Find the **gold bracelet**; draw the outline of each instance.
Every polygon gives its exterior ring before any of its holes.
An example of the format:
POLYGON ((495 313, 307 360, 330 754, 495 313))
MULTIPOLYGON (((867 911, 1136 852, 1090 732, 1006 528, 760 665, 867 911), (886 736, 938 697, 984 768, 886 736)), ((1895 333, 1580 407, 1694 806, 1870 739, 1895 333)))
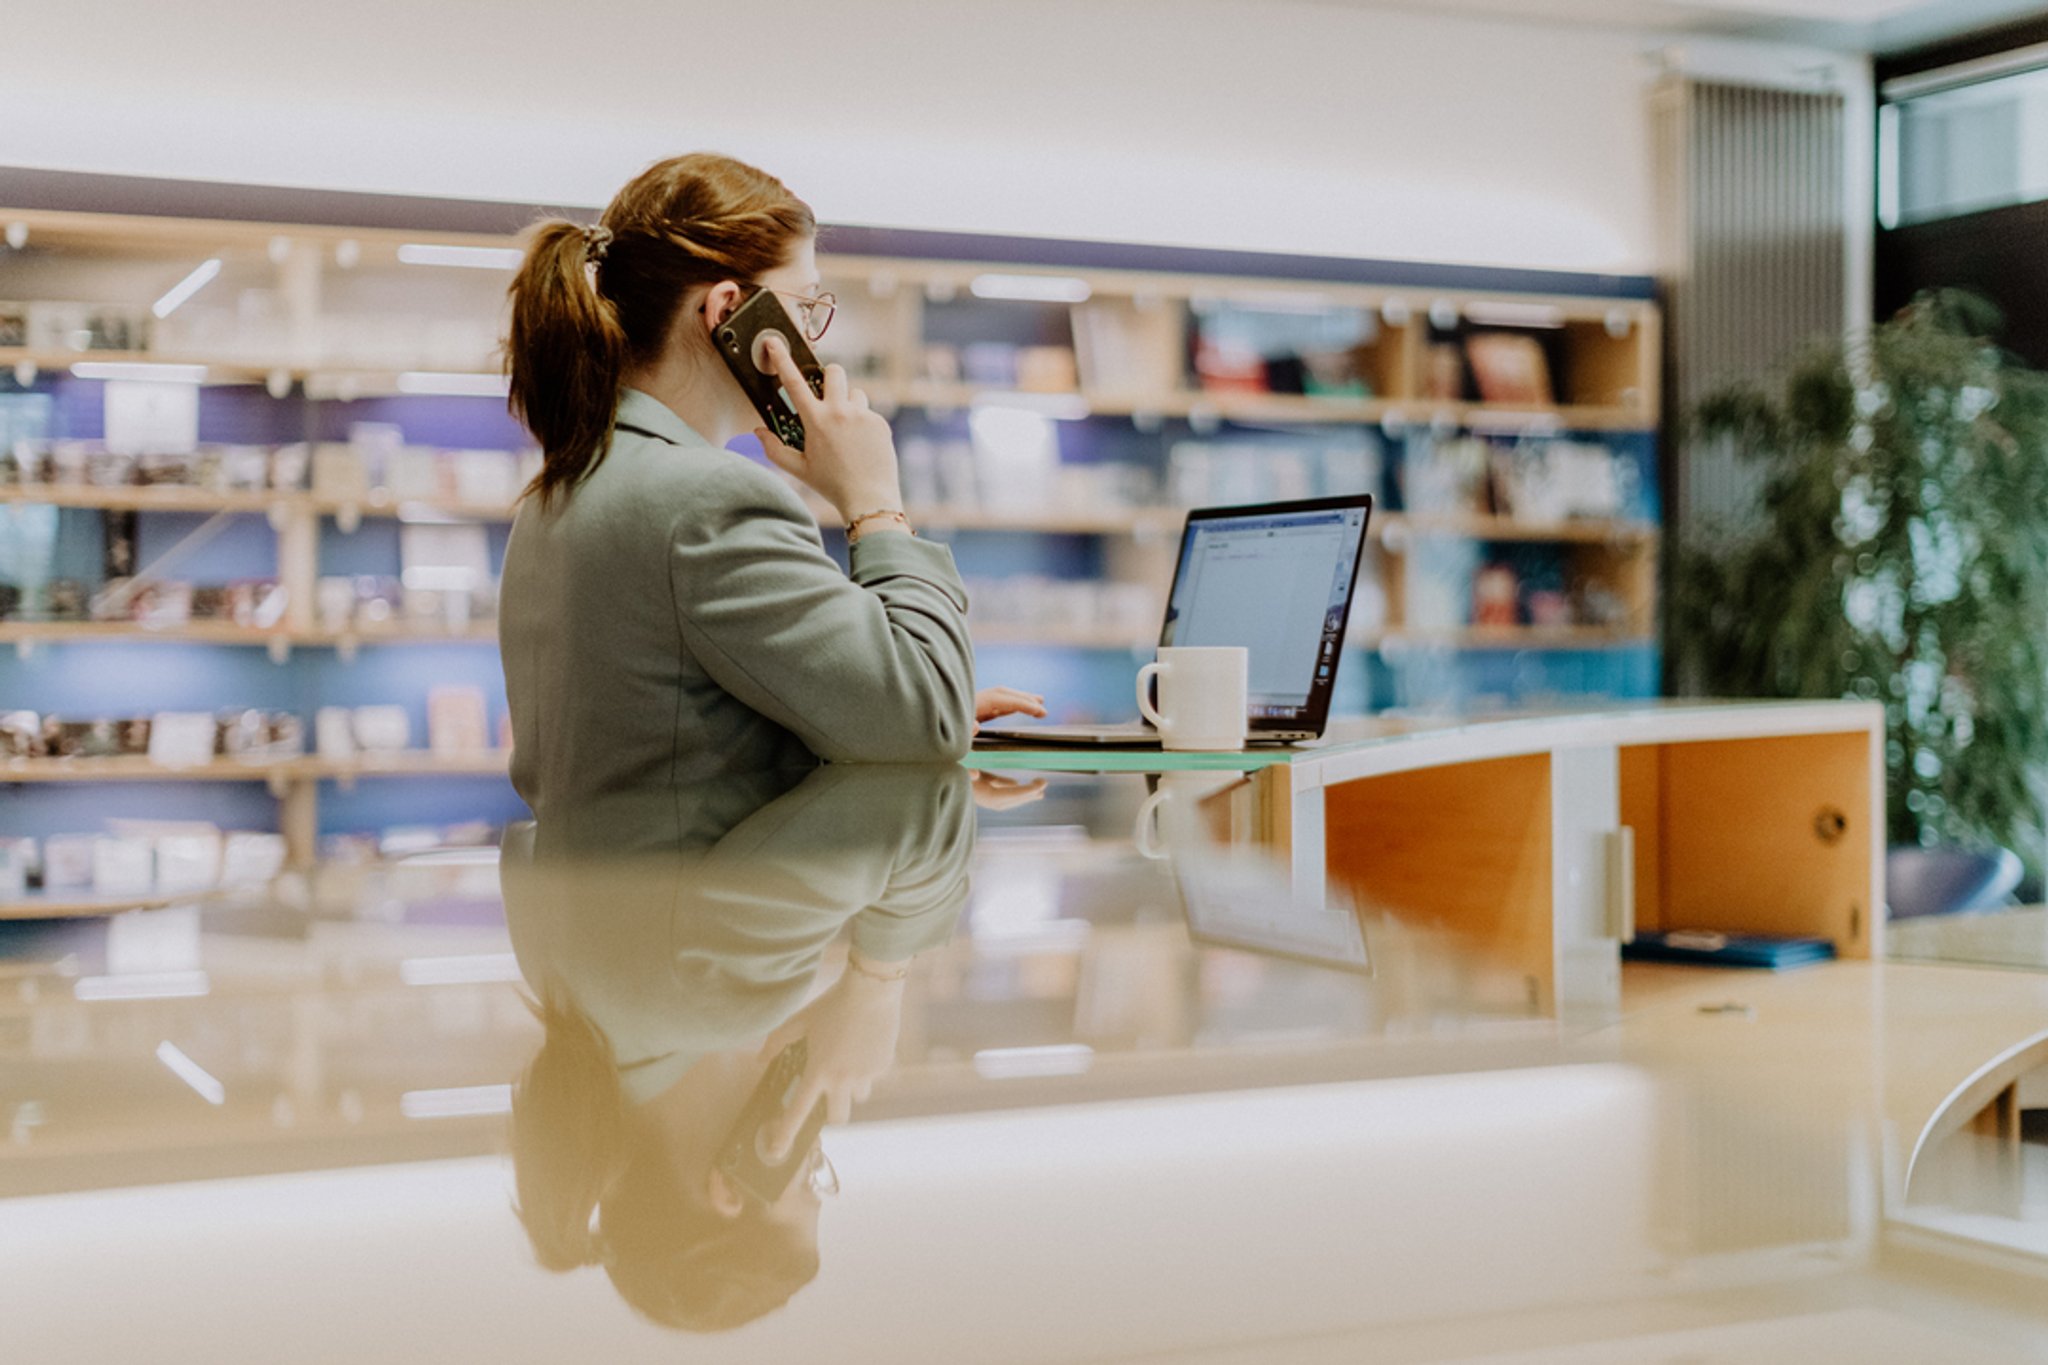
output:
POLYGON ((911 531, 906 514, 900 509, 883 508, 861 514, 846 520, 846 532, 849 545, 857 543, 861 535, 860 527, 865 522, 879 518, 885 518, 901 524, 907 533, 911 531))
POLYGON ((884 983, 896 983, 906 979, 910 971, 910 965, 908 961, 899 964, 899 970, 892 973, 884 973, 873 970, 863 964, 863 960, 857 952, 850 949, 847 956, 847 968, 872 980, 884 983))

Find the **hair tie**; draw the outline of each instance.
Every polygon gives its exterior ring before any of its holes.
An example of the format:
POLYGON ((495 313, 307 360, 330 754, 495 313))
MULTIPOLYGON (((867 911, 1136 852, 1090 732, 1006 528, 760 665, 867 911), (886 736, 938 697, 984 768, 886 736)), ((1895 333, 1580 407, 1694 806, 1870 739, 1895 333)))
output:
POLYGON ((592 263, 601 262, 605 257, 614 235, 609 228, 601 224, 583 226, 581 233, 584 242, 586 259, 592 263))

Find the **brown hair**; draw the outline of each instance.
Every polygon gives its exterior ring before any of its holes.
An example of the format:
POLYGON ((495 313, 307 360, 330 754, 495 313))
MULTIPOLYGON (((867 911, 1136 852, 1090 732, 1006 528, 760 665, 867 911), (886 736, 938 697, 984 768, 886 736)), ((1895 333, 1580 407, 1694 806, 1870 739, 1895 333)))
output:
POLYGON ((724 1218, 676 1180, 672 1163, 629 1143, 617 1064, 609 1043, 588 1016, 549 991, 534 1008, 544 1027, 544 1043, 514 1088, 511 1140, 517 1213, 541 1266, 558 1273, 601 1262, 621 1297, 642 1315, 666 1327, 713 1332, 739 1326, 779 1307, 818 1274, 817 1248, 766 1218, 752 1203, 736 1218, 724 1218))
POLYGON ((526 491, 549 501, 557 490, 568 491, 602 460, 627 366, 652 362, 660 355, 687 289, 731 279, 747 281, 788 261, 798 243, 816 234, 816 217, 779 180, 747 164, 717 154, 697 153, 657 162, 626 185, 604 211, 596 235, 564 219, 548 219, 531 228, 523 262, 509 289, 512 313, 505 347, 511 410, 533 434, 544 452, 543 468, 526 491))

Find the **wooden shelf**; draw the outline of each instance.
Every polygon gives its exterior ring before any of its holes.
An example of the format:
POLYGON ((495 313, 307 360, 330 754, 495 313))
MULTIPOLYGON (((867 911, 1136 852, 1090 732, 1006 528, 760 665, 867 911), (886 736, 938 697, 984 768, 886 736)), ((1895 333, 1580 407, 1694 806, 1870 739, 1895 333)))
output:
POLYGON ((1387 645, 1437 645, 1469 650, 1566 649, 1613 648, 1654 643, 1651 636, 1632 628, 1582 625, 1558 626, 1517 625, 1513 626, 1469 626, 1445 628, 1397 628, 1371 634, 1358 643, 1363 647, 1377 648, 1387 645))
POLYGON ((16 347, 0 347, 0 368, 11 369, 26 363, 41 371, 66 371, 80 363, 102 364, 170 366, 202 366, 207 370, 206 383, 262 383, 276 371, 293 372, 293 367, 284 365, 261 365, 245 362, 144 351, 86 350, 57 350, 16 347))
POLYGON ((516 514, 516 503, 476 502, 437 498, 419 499, 375 495, 360 501, 315 495, 308 500, 320 515, 338 517, 353 514, 358 516, 407 520, 431 520, 448 519, 493 522, 510 522, 516 514))
POLYGON ((215 490, 173 485, 129 486, 102 486, 75 484, 26 484, 0 486, 0 504, 26 504, 105 511, 212 512, 241 512, 262 513, 291 505, 292 494, 257 490, 215 490))
POLYGON ((1655 546, 1662 534, 1656 522, 1595 519, 1540 522, 1486 514, 1420 514, 1396 512, 1374 515, 1371 533, 1377 538, 1398 537, 1402 534, 1455 536, 1486 541, 1641 546, 1655 546))
MULTIPOLYGON (((409 365, 367 365, 345 361, 259 361, 153 351, 65 350, 0 347, 0 369, 12 369, 25 363, 45 372, 67 371, 79 363, 129 365, 200 367, 206 371, 201 383, 211 385, 265 385, 276 375, 294 383, 315 382, 329 395, 345 389, 360 397, 389 396, 403 392, 397 383, 401 373, 427 373, 479 380, 503 379, 498 370, 439 366, 425 360, 409 365)), ((501 398, 495 393, 450 395, 501 398)))
POLYGON ((309 756, 293 761, 291 776, 321 780, 352 780, 357 778, 399 777, 498 776, 508 772, 510 753, 505 749, 490 749, 470 752, 437 753, 430 750, 412 750, 357 753, 353 758, 337 759, 309 756))
POLYGON ((417 499, 375 494, 360 500, 338 498, 295 490, 218 490, 166 484, 110 486, 38 483, 0 486, 0 504, 26 504, 90 510, 131 512, 264 513, 282 515, 305 513, 335 517, 348 516, 411 519, 452 519, 505 522, 514 518, 515 505, 439 498, 417 499))
MULTIPOLYGON (((951 506, 939 504, 911 504, 905 514, 919 531, 1010 531, 1054 534, 1117 535, 1177 534, 1186 515, 1185 509, 1164 506, 1108 507, 1093 509, 1040 509, 1009 511, 970 506, 951 506)), ((837 511, 808 496, 804 501, 823 527, 838 529, 841 524, 837 511)))
POLYGON ((1157 627, 1139 632, 1113 628, 1060 628, 1002 625, 995 624, 983 626, 970 623, 970 633, 975 646, 1067 648, 1071 649, 1112 651, 1150 651, 1157 643, 1157 627))
POLYGON ((32 621, 0 620, 0 644, 115 642, 139 642, 230 645, 264 647, 276 642, 291 643, 289 632, 240 625, 223 621, 192 621, 174 627, 152 628, 131 622, 57 621, 32 621))
POLYGON ((919 381, 899 386, 878 380, 856 381, 876 404, 948 410, 969 408, 979 403, 1028 407, 1059 414, 1223 420, 1242 423, 1443 425, 1457 428, 1510 432, 1655 430, 1658 419, 1654 412, 1630 406, 1573 404, 1535 406, 1437 402, 1404 397, 1361 397, 1185 390, 1149 393, 1088 391, 1040 392, 972 384, 919 381))
POLYGON ((349 781, 360 778, 482 776, 502 775, 508 770, 509 752, 495 749, 468 753, 438 754, 426 749, 360 754, 345 760, 312 755, 280 759, 245 760, 219 757, 206 764, 187 767, 166 767, 139 755, 86 758, 0 758, 0 783, 175 781, 255 782, 349 781))
POLYGON ((109 916, 139 910, 158 909, 173 904, 199 899, 203 893, 180 896, 157 894, 142 896, 95 896, 85 892, 35 892, 17 899, 0 900, 0 921, 85 918, 109 916))
POLYGON ((468 643, 496 644, 497 633, 495 621, 479 622, 466 631, 456 632, 437 627, 411 628, 402 622, 388 628, 347 630, 338 632, 253 627, 218 621, 194 621, 171 627, 153 628, 130 622, 68 622, 0 621, 0 644, 125 643, 203 644, 269 648, 322 648, 349 649, 366 645, 434 644, 468 643))
MULTIPOLYGON (((1547 627, 1530 626, 1464 627, 1435 629, 1394 628, 1354 633, 1346 639, 1346 652, 1369 652, 1402 645, 1437 646, 1474 650, 1618 648, 1653 643, 1652 637, 1625 627, 1579 626, 1547 627)), ((1087 628, 1069 629, 998 626, 973 626, 971 632, 975 645, 1110 651, 1151 652, 1156 646, 1156 633, 1087 628)))

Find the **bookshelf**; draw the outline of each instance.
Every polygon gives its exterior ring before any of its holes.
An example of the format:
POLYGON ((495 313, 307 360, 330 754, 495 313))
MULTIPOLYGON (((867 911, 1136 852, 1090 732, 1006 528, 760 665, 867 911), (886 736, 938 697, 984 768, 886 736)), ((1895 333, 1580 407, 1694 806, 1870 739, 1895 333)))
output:
MULTIPOLYGON (((1327 482, 1337 449, 1372 453, 1364 477, 1378 498, 1368 572, 1382 606, 1348 633, 1364 704, 1405 701, 1393 679, 1401 656, 1448 655, 1431 676, 1496 677, 1495 659, 1585 660, 1559 673, 1600 692, 1628 691, 1654 672, 1659 516, 1655 487, 1662 321, 1648 281, 832 228, 819 260, 842 309, 821 350, 895 420, 909 484, 915 446, 944 459, 972 446, 970 487, 928 476, 907 509, 919 529, 954 541, 964 572, 983 584, 1088 584, 1162 596, 1185 507, 1348 490, 1282 487, 1291 460, 1327 482), (1491 485, 1434 504, 1415 496, 1416 452, 1464 442, 1519 453, 1563 441, 1628 457, 1648 487, 1592 512, 1503 506, 1491 485), (1529 585, 1548 574, 1551 611, 1477 625, 1455 591, 1421 611, 1439 550, 1450 543, 1473 565, 1509 564, 1529 585), (1545 358, 1547 393, 1483 393, 1468 357, 1457 383, 1443 382, 1448 352, 1480 333, 1523 337, 1545 358), (978 416, 1019 412, 1056 436, 1055 480, 1016 474, 978 440, 978 416), (1273 336, 1306 338, 1291 362, 1231 350, 1273 336), (1175 453, 1216 451, 1208 480, 1176 481, 1175 453), (1628 656, 1633 684, 1599 661, 1628 656)), ((204 522, 238 553, 236 575, 275 578, 287 607, 275 624, 40 619, 27 603, 0 621, 0 704, 62 711, 66 694, 108 696, 94 657, 143 644, 135 658, 219 657, 209 668, 285 707, 392 685, 421 693, 444 673, 493 678, 492 623, 408 619, 331 629, 315 609, 322 576, 373 573, 406 527, 447 521, 481 524, 501 554, 510 500, 405 495, 388 487, 323 483, 318 453, 347 447, 349 423, 363 417, 404 426, 407 451, 518 448, 493 350, 501 328, 505 270, 406 265, 399 249, 420 243, 504 255, 512 233, 0 209, 29 232, 23 249, 0 252, 0 300, 83 301, 139 322, 119 346, 56 334, 0 303, 0 434, 10 400, 43 398, 48 436, 78 436, 98 379, 127 366, 177 366, 200 388, 201 436, 209 442, 307 446, 306 471, 287 488, 0 480, 0 518, 25 507, 55 508, 74 546, 119 519, 162 542, 204 522), (200 261, 219 260, 218 278, 167 318, 146 323, 150 301, 200 261)), ((1123 707, 1131 652, 1150 648, 1158 602, 1061 620, 1059 612, 989 613, 1000 593, 977 593, 973 629, 993 678, 1123 707)), ((252 785, 332 790, 369 773, 320 770, 311 759, 252 785)), ((475 765, 428 762, 393 776, 489 778, 503 757, 475 765)), ((81 766, 76 777, 0 775, 0 784, 112 781, 115 769, 81 766)), ((133 711, 150 709, 150 662, 135 663, 133 711)))

